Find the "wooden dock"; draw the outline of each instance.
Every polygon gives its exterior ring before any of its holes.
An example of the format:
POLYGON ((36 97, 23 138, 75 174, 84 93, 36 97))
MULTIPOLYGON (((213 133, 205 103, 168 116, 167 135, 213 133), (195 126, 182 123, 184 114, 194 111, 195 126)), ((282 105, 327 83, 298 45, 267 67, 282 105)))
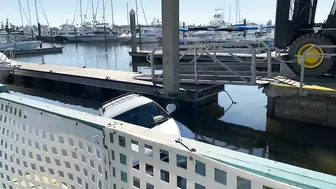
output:
POLYGON ((121 71, 74 67, 58 65, 52 65, 32 63, 19 62, 17 63, 23 66, 13 74, 8 80, 9 83, 30 88, 44 89, 48 91, 53 91, 57 90, 63 94, 68 93, 86 97, 90 96, 95 99, 100 99, 105 100, 111 98, 115 93, 134 92, 147 95, 165 99, 177 100, 190 103, 200 104, 204 101, 209 101, 209 99, 217 100, 217 94, 225 89, 223 85, 211 85, 181 84, 180 93, 178 97, 166 95, 163 91, 163 86, 160 84, 154 85, 151 81, 147 81, 135 79, 136 76, 142 76, 138 73, 121 71))
POLYGON ((49 47, 51 48, 46 48, 28 49, 22 49, 4 50, 0 50, 0 52, 4 53, 9 57, 11 52, 16 56, 26 56, 33 55, 50 54, 63 53, 63 47, 49 47))

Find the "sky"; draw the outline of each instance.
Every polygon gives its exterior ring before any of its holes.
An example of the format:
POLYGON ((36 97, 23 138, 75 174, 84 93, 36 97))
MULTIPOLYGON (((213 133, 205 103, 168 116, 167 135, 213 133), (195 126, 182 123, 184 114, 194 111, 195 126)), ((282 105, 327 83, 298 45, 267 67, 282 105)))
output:
MULTIPOLYGON (((180 22, 185 22, 188 24, 208 24, 211 19, 212 19, 216 9, 224 9, 224 16, 226 21, 229 21, 230 16, 229 11, 231 6, 231 22, 235 23, 236 19, 236 0, 209 0, 205 1, 201 0, 180 0, 180 22)), ((80 24, 80 10, 78 5, 77 13, 75 14, 76 8, 79 0, 37 0, 38 4, 38 10, 39 20, 41 24, 47 24, 46 17, 51 26, 55 26, 57 27, 67 22, 72 23, 75 17, 75 24, 80 24), (40 4, 40 2, 45 12, 46 16, 44 16, 40 4)), ((246 18, 246 19, 251 21, 264 24, 270 19, 272 19, 274 24, 276 4, 276 0, 239 0, 240 19, 246 18)), ((0 21, 5 21, 7 17, 10 22, 16 25, 21 25, 21 21, 19 5, 19 1, 21 2, 23 9, 26 14, 23 13, 23 21, 25 25, 28 24, 29 16, 27 2, 29 3, 30 7, 31 16, 33 24, 37 23, 34 1, 36 0, 0 0, 2 7, 0 13, 0 21)), ((139 24, 146 24, 143 11, 145 14, 149 25, 154 18, 161 20, 161 0, 143 0, 138 0, 138 6, 139 24), (142 1, 143 9, 141 7, 141 1, 142 1)), ((129 10, 134 9, 135 11, 135 0, 113 0, 114 8, 114 19, 115 23, 120 25, 127 24, 127 8, 126 4, 128 3, 129 10)), ((322 22, 326 18, 330 11, 333 0, 320 0, 316 17, 316 21, 322 22)), ((91 0, 82 0, 82 9, 83 15, 86 13, 92 21, 92 11, 91 0)), ((96 8, 98 1, 99 1, 97 20, 102 21, 102 16, 103 8, 102 4, 103 0, 97 0, 93 0, 96 8)), ((106 21, 111 23, 112 17, 110 5, 111 0, 105 0, 107 4, 106 7, 106 21)))

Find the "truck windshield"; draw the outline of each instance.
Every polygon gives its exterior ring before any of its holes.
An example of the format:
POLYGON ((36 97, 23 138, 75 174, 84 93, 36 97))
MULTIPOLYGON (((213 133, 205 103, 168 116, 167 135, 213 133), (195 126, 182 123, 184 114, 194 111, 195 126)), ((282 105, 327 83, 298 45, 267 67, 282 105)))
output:
POLYGON ((170 117, 164 110, 155 103, 154 102, 150 102, 150 103, 143 105, 126 112, 115 117, 114 119, 129 123, 136 125, 142 126, 148 128, 152 128, 161 123, 169 119, 170 117), (161 119, 154 119, 158 117, 161 119))

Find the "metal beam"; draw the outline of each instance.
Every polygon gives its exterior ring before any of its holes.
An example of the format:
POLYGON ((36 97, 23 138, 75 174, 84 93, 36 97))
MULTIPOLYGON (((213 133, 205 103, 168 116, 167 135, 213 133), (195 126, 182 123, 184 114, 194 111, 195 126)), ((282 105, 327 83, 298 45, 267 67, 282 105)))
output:
POLYGON ((162 38, 163 60, 163 79, 164 91, 172 95, 176 95, 179 91, 180 86, 179 65, 179 0, 162 0, 162 32, 163 40, 162 38))

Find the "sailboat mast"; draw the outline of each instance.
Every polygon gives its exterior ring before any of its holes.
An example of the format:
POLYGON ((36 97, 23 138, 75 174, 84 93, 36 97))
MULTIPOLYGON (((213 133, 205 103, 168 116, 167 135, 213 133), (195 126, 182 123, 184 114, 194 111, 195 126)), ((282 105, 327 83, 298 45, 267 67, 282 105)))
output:
POLYGON ((103 24, 105 24, 105 0, 103 0, 103 15, 102 20, 103 18, 103 24))
POLYGON ((240 15, 239 4, 239 0, 236 0, 236 23, 240 22, 240 15))
POLYGON ((32 25, 31 12, 30 11, 29 0, 27 0, 27 4, 29 16, 29 21, 31 23, 29 23, 31 27, 32 25))
POLYGON ((127 24, 130 25, 129 22, 130 22, 129 17, 129 11, 128 2, 126 2, 127 14, 127 24))
POLYGON ((231 6, 230 4, 229 11, 229 24, 231 24, 231 6))
POLYGON ((20 0, 18 0, 19 6, 20 14, 22 25, 23 27, 24 25, 22 12, 22 8, 20 0))
POLYGON ((136 21, 137 25, 139 25, 138 18, 138 2, 139 1, 135 0, 136 6, 136 21))
POLYGON ((140 0, 140 2, 143 13, 145 20, 147 26, 148 24, 145 12, 143 7, 142 0, 140 0))
POLYGON ((113 4, 113 0, 111 0, 111 7, 112 21, 112 26, 116 25, 114 23, 114 11, 113 4))
POLYGON ((91 1, 92 5, 92 20, 94 24, 96 20, 95 17, 96 17, 95 14, 94 5, 94 1, 93 0, 91 1))
POLYGON ((82 9, 82 0, 80 0, 80 12, 81 22, 81 26, 83 24, 83 20, 82 9))
POLYGON ((38 10, 37 7, 37 0, 35 0, 35 6, 36 14, 37 24, 39 24, 38 10))

